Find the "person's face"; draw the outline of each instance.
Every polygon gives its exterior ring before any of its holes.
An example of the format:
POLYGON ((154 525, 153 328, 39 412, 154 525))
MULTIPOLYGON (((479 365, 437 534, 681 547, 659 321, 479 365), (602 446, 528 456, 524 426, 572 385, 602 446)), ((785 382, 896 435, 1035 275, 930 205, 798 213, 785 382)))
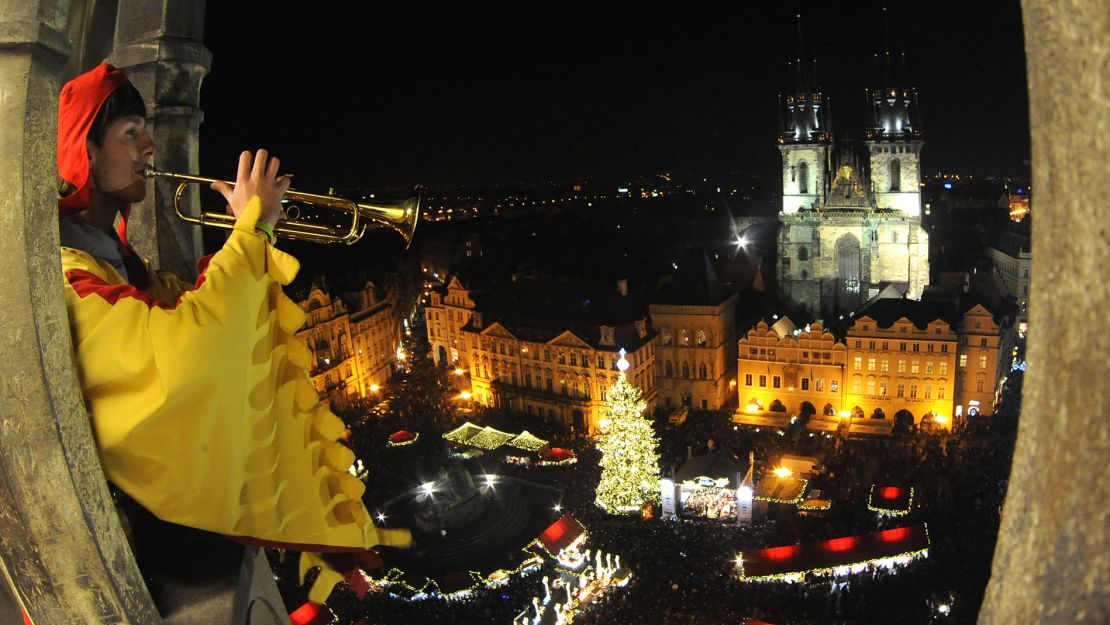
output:
POLYGON ((146 196, 146 181, 143 175, 143 168, 150 162, 154 152, 153 142, 145 127, 145 119, 139 116, 127 116, 109 123, 102 145, 98 148, 91 140, 87 141, 90 169, 90 188, 125 203, 140 203, 146 196))

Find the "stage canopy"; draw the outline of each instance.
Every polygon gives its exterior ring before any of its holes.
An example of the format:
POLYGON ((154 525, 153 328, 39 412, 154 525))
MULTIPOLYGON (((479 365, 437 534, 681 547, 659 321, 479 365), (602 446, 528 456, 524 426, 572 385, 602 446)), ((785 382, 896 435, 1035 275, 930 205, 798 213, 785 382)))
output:
POLYGON ((885 530, 869 534, 837 538, 814 543, 773 547, 743 551, 737 559, 740 578, 745 581, 765 581, 779 579, 795 579, 810 574, 843 574, 859 572, 872 565, 894 565, 927 554, 929 543, 927 528, 924 524, 885 530))
POLYGON ((739 485, 737 481, 747 472, 747 462, 743 461, 734 453, 724 448, 711 451, 705 454, 689 457, 677 472, 674 479, 675 483, 684 484, 688 482, 701 486, 713 486, 736 489, 739 485))

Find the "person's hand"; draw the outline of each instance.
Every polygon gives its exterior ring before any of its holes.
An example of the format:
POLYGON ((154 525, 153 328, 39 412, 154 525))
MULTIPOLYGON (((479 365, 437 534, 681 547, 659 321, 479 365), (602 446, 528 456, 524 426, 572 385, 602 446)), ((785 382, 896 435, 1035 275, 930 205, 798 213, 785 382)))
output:
POLYGON ((254 156, 248 150, 240 154, 237 176, 234 188, 222 181, 214 182, 210 187, 225 197, 232 214, 239 217, 245 209, 250 198, 255 195, 259 196, 261 203, 261 219, 272 228, 283 215, 281 200, 290 184, 290 177, 277 175, 280 163, 278 158, 270 158, 266 150, 260 148, 254 156))

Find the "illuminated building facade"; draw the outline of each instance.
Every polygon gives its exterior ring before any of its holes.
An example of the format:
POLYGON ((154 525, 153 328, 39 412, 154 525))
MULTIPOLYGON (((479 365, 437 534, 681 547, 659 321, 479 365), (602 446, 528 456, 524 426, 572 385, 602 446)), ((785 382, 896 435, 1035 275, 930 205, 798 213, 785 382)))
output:
POLYGON ((720 409, 731 397, 730 384, 736 381, 731 368, 736 360, 736 307, 738 296, 722 289, 706 254, 701 250, 693 250, 680 259, 679 268, 671 281, 660 289, 649 308, 653 326, 658 332, 655 373, 658 380, 658 400, 661 407, 683 406, 705 410, 720 409))
POLYGON ((336 409, 347 409, 354 402, 369 395, 373 387, 383 384, 390 377, 399 339, 391 299, 379 299, 376 287, 368 282, 364 289, 350 296, 353 312, 349 311, 347 303, 342 298, 334 297, 314 286, 305 300, 298 303, 305 313, 305 323, 296 334, 311 351, 312 356, 309 372, 319 395, 336 409))
POLYGON ((437 366, 452 366, 467 369, 470 364, 468 348, 462 328, 470 322, 476 304, 470 296, 470 291, 457 274, 449 279, 444 289, 430 293, 429 300, 424 309, 428 339, 432 349, 432 357, 437 366))
POLYGON ((798 414, 808 412, 812 414, 835 415, 844 409, 844 370, 847 359, 846 347, 818 322, 801 329, 797 328, 788 318, 781 318, 772 327, 762 320, 739 340, 737 379, 739 398, 739 409, 748 413, 779 412, 798 414))
POLYGON ((879 299, 849 318, 840 340, 817 322, 801 330, 785 317, 771 326, 761 321, 739 341, 738 378, 740 410, 753 414, 776 412, 793 414, 808 413, 845 416, 854 419, 893 419, 895 423, 919 423, 926 417, 946 427, 954 416, 993 412, 994 389, 1001 374, 999 357, 1003 325, 984 306, 975 303, 958 315, 949 302, 918 302, 900 298, 879 299))
MULTIPOLYGON (((922 133, 917 116, 916 92, 895 85, 873 90, 868 95, 866 142, 867 160, 860 159, 855 146, 845 145, 835 150, 828 105, 805 70, 804 63, 795 65, 795 93, 788 96, 780 110, 778 145, 783 160, 781 226, 778 237, 777 277, 785 301, 823 318, 853 310, 891 284, 912 298, 919 298, 929 280, 928 237, 920 222, 921 202, 920 194, 922 133)), ((895 84, 887 77, 885 84, 895 84)))
POLYGON ((1016 304, 1018 322, 1028 321, 1028 309, 1030 273, 1032 262, 1029 236, 1015 232, 1005 232, 987 249, 994 271, 1006 296, 1016 304))
POLYGON ((468 316, 457 337, 461 362, 466 362, 471 375, 472 400, 475 404, 512 410, 589 433, 597 433, 608 409, 607 392, 618 376, 619 349, 626 349, 629 382, 640 389, 650 411, 655 406, 657 394, 655 370, 656 332, 651 328, 645 306, 629 293, 625 279, 614 284, 545 278, 518 277, 511 282, 477 292, 457 292, 455 302, 468 302, 467 306, 451 305, 466 311, 468 316))

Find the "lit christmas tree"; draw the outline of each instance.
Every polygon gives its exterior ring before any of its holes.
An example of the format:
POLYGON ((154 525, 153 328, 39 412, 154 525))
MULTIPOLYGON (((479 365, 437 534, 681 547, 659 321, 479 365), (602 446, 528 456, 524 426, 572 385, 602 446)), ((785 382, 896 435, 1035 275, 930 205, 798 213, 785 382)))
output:
POLYGON ((644 415, 646 404, 639 390, 628 382, 624 372, 629 366, 622 349, 618 366, 621 375, 609 391, 609 427, 598 446, 603 455, 601 460, 602 474, 596 492, 596 503, 611 514, 637 510, 644 503, 657 500, 659 493, 658 442, 652 424, 644 415))

